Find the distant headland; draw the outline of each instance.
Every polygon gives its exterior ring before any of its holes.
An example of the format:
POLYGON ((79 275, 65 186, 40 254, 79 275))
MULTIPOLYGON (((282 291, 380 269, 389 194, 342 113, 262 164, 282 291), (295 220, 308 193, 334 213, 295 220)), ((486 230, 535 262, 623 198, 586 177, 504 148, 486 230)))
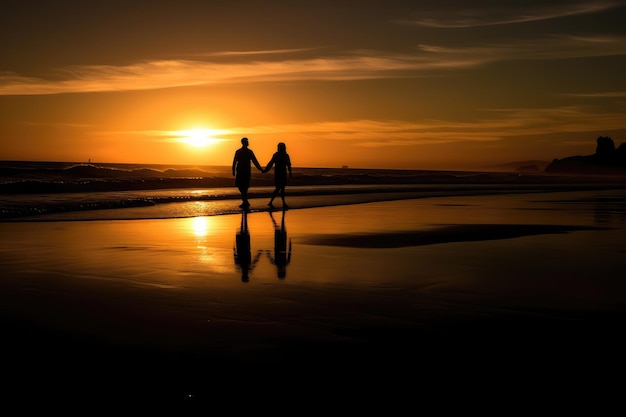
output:
POLYGON ((591 155, 566 157, 561 159, 554 159, 545 169, 544 173, 569 174, 586 174, 599 175, 626 174, 626 143, 622 143, 617 149, 612 138, 604 136, 597 137, 597 144, 595 153, 591 155))

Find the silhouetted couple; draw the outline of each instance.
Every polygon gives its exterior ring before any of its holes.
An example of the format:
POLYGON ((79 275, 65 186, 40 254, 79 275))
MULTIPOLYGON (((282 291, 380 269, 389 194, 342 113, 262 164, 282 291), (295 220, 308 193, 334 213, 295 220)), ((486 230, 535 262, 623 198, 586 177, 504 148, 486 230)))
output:
POLYGON ((271 210, 269 212, 274 228, 274 249, 273 253, 269 250, 258 250, 254 258, 252 257, 251 238, 248 226, 246 209, 241 211, 242 216, 240 226, 237 230, 235 238, 234 257, 234 261, 240 270, 242 282, 249 282, 249 277, 250 273, 255 267, 262 253, 265 252, 271 263, 277 267, 277 277, 282 280, 286 278, 286 267, 291 262, 292 244, 291 239, 287 237, 287 232, 285 224, 285 210, 282 211, 282 218, 279 225, 275 219, 271 210))
POLYGON ((248 200, 248 190, 250 186, 251 174, 251 165, 253 164, 257 169, 263 173, 269 172, 274 166, 274 182, 275 188, 268 204, 272 209, 274 200, 280 194, 284 209, 288 208, 285 199, 285 188, 287 184, 287 180, 292 176, 292 169, 289 155, 286 151, 286 145, 282 142, 278 143, 277 150, 264 169, 260 165, 253 151, 249 147, 249 142, 247 137, 241 139, 242 146, 235 153, 232 166, 232 173, 235 178, 235 184, 241 194, 242 201, 241 208, 247 208, 251 205, 248 200))

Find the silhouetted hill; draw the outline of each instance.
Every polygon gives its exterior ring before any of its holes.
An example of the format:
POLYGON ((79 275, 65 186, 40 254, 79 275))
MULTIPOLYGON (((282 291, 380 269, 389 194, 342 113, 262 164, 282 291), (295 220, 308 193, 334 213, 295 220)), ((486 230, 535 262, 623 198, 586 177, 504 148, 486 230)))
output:
POLYGON ((572 156, 559 159, 554 159, 545 169, 545 173, 555 173, 607 175, 616 174, 626 174, 626 143, 622 143, 617 149, 611 137, 605 137, 599 136, 597 140, 596 152, 592 155, 580 156, 572 156))
POLYGON ((527 161, 519 161, 496 165, 489 166, 487 170, 494 170, 506 172, 535 173, 543 172, 550 163, 549 161, 533 160, 529 160, 527 161))

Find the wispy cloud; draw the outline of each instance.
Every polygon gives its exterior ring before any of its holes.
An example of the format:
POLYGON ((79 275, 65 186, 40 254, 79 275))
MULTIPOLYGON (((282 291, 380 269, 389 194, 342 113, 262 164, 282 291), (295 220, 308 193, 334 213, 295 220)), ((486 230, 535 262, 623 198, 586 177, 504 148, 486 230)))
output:
POLYGON ((560 35, 554 35, 546 37, 521 40, 504 43, 494 43, 457 48, 433 45, 419 45, 419 49, 432 55, 433 60, 453 62, 473 62, 477 65, 501 61, 508 61, 581 58, 597 57, 615 55, 626 55, 626 37, 622 36, 587 37, 560 35))
POLYGON ((502 2, 503 8, 469 8, 465 9, 459 8, 443 10, 429 16, 423 16, 413 21, 413 23, 422 26, 442 28, 461 28, 513 24, 536 21, 547 20, 571 16, 590 14, 609 10, 624 5, 614 1, 587 1, 570 4, 551 4, 547 2, 541 5, 530 5, 517 8, 510 6, 507 2, 502 2))
POLYGON ((248 56, 271 55, 293 53, 305 52, 318 49, 320 48, 293 48, 291 49, 285 49, 263 50, 236 51, 230 51, 216 52, 205 54, 197 54, 193 56, 248 56))
POLYGON ((616 91, 614 92, 608 92, 586 93, 580 93, 562 94, 562 96, 572 97, 595 98, 622 98, 626 97, 626 91, 616 91))
POLYGON ((473 58, 467 58, 463 61, 441 60, 410 55, 398 55, 394 56, 352 56, 279 61, 259 61, 244 63, 221 63, 186 60, 152 61, 126 66, 86 66, 69 68, 57 71, 53 79, 46 79, 20 76, 16 74, 0 74, 0 95, 37 95, 71 93, 144 90, 225 83, 312 80, 352 80, 378 78, 394 76, 392 72, 421 70, 447 67, 469 66, 477 64, 473 58))
POLYGON ((46 78, 35 78, 12 73, 0 73, 0 95, 39 95, 73 93, 145 90, 215 84, 317 80, 342 81, 441 74, 441 70, 456 70, 475 67, 502 60, 532 60, 613 55, 626 55, 626 37, 603 37, 591 38, 555 36, 508 43, 481 45, 462 48, 453 48, 435 45, 419 45, 413 52, 401 54, 389 54, 378 51, 358 51, 340 56, 318 57, 295 59, 236 62, 218 62, 202 60, 162 60, 142 62, 124 66, 100 65, 76 66, 59 69, 46 78))
MULTIPOLYGON (((485 117, 461 122, 452 120, 436 119, 425 119, 417 121, 365 119, 308 123, 279 124, 248 126, 229 126, 217 131, 211 131, 208 136, 214 141, 237 140, 243 135, 250 135, 254 137, 287 137, 291 140, 349 142, 351 146, 371 148, 382 147, 404 147, 418 145, 463 142, 496 142, 510 137, 544 135, 548 132, 552 133, 567 132, 593 132, 624 129, 623 112, 619 111, 599 114, 586 107, 566 106, 551 108, 483 109, 485 117)), ((93 130, 92 134, 110 137, 127 136, 144 137, 159 142, 178 142, 191 135, 184 131, 157 130, 97 131, 93 130)))
POLYGON ((195 140, 209 139, 213 142, 217 142, 224 141, 226 137, 231 136, 236 132, 223 129, 207 129, 197 128, 199 129, 181 130, 156 130, 152 129, 148 130, 136 130, 114 131, 92 131, 91 134, 102 136, 127 136, 146 137, 154 139, 164 142, 179 142, 186 139, 197 139, 195 140))
POLYGON ((240 134, 282 136, 293 139, 345 141, 353 142, 355 146, 367 147, 394 146, 406 146, 423 144, 472 141, 477 142, 490 142, 513 136, 543 135, 547 132, 601 131, 624 128, 623 113, 618 111, 611 113, 598 114, 586 108, 567 106, 569 107, 504 109, 485 110, 491 117, 462 122, 447 120, 424 119, 418 122, 410 122, 399 120, 371 120, 367 119, 299 124, 290 124, 232 127, 227 129, 230 134, 238 137, 240 134))
POLYGON ((94 129, 95 125, 80 123, 73 123, 69 122, 65 123, 64 122, 48 123, 38 122, 24 121, 19 124, 30 126, 42 126, 56 128, 84 129, 94 129))

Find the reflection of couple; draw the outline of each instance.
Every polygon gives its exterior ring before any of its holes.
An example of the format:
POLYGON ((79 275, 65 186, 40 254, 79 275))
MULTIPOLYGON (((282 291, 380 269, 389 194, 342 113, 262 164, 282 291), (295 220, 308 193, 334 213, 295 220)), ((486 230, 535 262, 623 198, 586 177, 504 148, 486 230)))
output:
POLYGON ((290 158, 286 151, 286 145, 282 142, 278 143, 277 150, 264 169, 260 165, 253 151, 249 147, 249 139, 245 137, 241 139, 242 146, 235 153, 232 166, 232 173, 235 177, 235 184, 241 193, 242 203, 240 207, 245 209, 250 206, 248 199, 248 190, 250 186, 251 174, 251 164, 254 164, 257 169, 264 173, 269 172, 274 166, 274 180, 275 188, 268 204, 272 209, 274 199, 280 194, 284 209, 288 208, 285 202, 285 189, 288 177, 292 177, 292 170, 290 158))
MULTIPOLYGON (((256 265, 263 251, 258 251, 253 260, 252 258, 250 233, 248 229, 247 220, 247 211, 242 211, 241 227, 238 228, 235 239, 234 258, 235 263, 242 272, 242 282, 249 282, 249 274, 256 265)), ((285 211, 283 210, 280 226, 275 220, 271 211, 269 213, 274 226, 274 250, 273 255, 269 249, 265 251, 271 263, 277 267, 277 275, 280 280, 286 278, 286 266, 290 263, 292 246, 291 239, 288 239, 285 224, 285 211)))

